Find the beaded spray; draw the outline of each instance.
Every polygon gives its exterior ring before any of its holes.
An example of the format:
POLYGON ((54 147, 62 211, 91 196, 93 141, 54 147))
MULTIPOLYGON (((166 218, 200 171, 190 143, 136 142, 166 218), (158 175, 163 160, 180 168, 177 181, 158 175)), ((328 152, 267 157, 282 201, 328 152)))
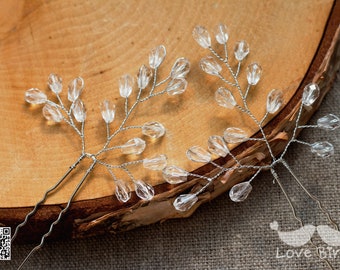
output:
MULTIPOLYGON (((261 138, 250 138, 245 131, 237 127, 228 127, 222 135, 211 135, 208 140, 208 150, 199 146, 192 146, 187 150, 186 155, 188 159, 195 162, 212 164, 217 170, 211 177, 191 173, 179 167, 172 165, 167 166, 167 156, 163 155, 117 164, 108 164, 101 154, 112 151, 120 151, 125 155, 139 155, 146 149, 146 142, 138 137, 129 139, 125 144, 119 145, 111 144, 117 135, 130 129, 140 129, 143 135, 156 139, 165 135, 166 129, 161 123, 154 121, 145 123, 140 126, 130 126, 126 123, 139 104, 166 93, 171 96, 181 94, 186 90, 187 82, 185 78, 191 68, 188 59, 180 58, 176 60, 168 77, 158 82, 157 72, 166 55, 166 49, 162 45, 153 49, 149 56, 149 67, 142 65, 137 76, 137 96, 135 101, 131 104, 130 96, 134 87, 134 78, 128 74, 123 75, 119 80, 119 92, 121 97, 125 99, 125 116, 116 130, 111 131, 110 124, 115 120, 116 106, 110 100, 104 100, 100 105, 101 114, 106 126, 106 141, 101 149, 96 153, 86 153, 85 135, 84 131, 86 116, 85 106, 80 96, 84 88, 84 81, 80 76, 71 81, 68 87, 68 99, 70 103, 69 107, 65 106, 59 95, 63 87, 61 78, 56 74, 50 74, 48 81, 49 88, 57 98, 57 103, 48 99, 46 94, 36 88, 31 88, 25 92, 25 101, 31 104, 43 104, 43 116, 49 121, 58 123, 64 121, 71 127, 80 139, 82 146, 80 156, 57 182, 54 186, 47 190, 43 197, 26 216, 23 222, 16 227, 11 241, 14 241, 20 228, 24 226, 50 194, 59 187, 82 160, 87 158, 93 161, 70 196, 65 208, 61 210, 56 220, 51 224, 48 232, 43 235, 39 244, 30 251, 18 268, 20 270, 30 256, 44 245, 45 240, 51 233, 55 225, 59 223, 63 215, 68 211, 75 196, 95 166, 103 166, 112 178, 115 184, 115 195, 119 201, 125 203, 131 198, 131 191, 128 181, 132 182, 137 196, 141 199, 151 201, 154 195, 154 188, 145 181, 135 178, 129 167, 142 164, 145 169, 161 171, 165 181, 171 184, 177 184, 187 181, 189 176, 197 177, 206 181, 205 185, 194 193, 179 195, 172 204, 177 211, 188 211, 198 200, 198 195, 204 191, 211 183, 219 178, 223 182, 223 177, 227 177, 234 169, 247 169, 255 171, 254 175, 247 181, 234 185, 229 192, 231 200, 235 202, 240 202, 246 199, 252 190, 251 183, 262 170, 269 170, 280 187, 292 210, 294 218, 304 227, 304 222, 296 213, 295 207, 282 184, 275 170, 275 165, 282 164, 289 172, 295 181, 312 200, 316 202, 320 210, 325 214, 335 230, 339 231, 338 226, 332 219, 317 197, 310 193, 294 173, 284 158, 289 146, 293 143, 301 143, 308 146, 313 153, 323 158, 329 157, 334 154, 334 148, 331 143, 323 141, 311 144, 296 139, 298 129, 307 128, 320 128, 328 130, 334 130, 340 126, 340 119, 331 113, 319 119, 316 125, 299 126, 299 122, 304 107, 311 106, 319 96, 319 88, 317 84, 311 83, 305 86, 300 107, 295 122, 293 134, 279 157, 275 157, 262 125, 270 114, 275 114, 281 107, 283 103, 283 94, 281 90, 274 89, 268 93, 266 104, 266 113, 259 121, 249 109, 247 99, 249 91, 256 86, 261 77, 262 69, 258 63, 252 63, 246 68, 247 85, 243 91, 238 79, 243 61, 249 53, 249 45, 243 40, 236 43, 234 50, 234 56, 238 63, 236 67, 232 67, 229 61, 227 43, 229 36, 227 27, 223 24, 218 24, 215 35, 217 42, 224 47, 224 58, 211 47, 211 38, 209 33, 203 26, 196 26, 193 31, 193 37, 201 47, 210 51, 212 55, 201 59, 200 67, 204 72, 217 77, 229 88, 219 87, 215 93, 215 99, 217 104, 228 109, 236 109, 249 116, 259 129, 261 134, 261 138), (229 151, 228 144, 242 143, 249 140, 257 140, 265 142, 267 148, 271 158, 271 163, 267 165, 256 166, 243 163, 229 151), (228 154, 237 163, 237 168, 224 168, 213 161, 213 156, 226 157, 228 154), (124 171, 129 180, 118 179, 115 171, 124 171), (230 80, 221 74, 222 68, 217 61, 224 65, 230 76, 230 80), (242 99, 239 105, 234 96, 236 93, 242 99), (158 89, 165 84, 162 90, 158 89)), ((317 255, 330 269, 334 269, 328 260, 321 257, 315 244, 310 238, 311 243, 316 249, 317 255)))

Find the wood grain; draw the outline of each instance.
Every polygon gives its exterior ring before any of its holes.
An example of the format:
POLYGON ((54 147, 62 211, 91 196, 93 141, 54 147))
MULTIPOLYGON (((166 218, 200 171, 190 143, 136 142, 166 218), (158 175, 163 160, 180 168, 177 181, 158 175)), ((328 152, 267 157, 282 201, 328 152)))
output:
MULTIPOLYGON (((34 205, 48 189, 79 156, 80 142, 65 125, 47 126, 41 114, 41 110, 27 106, 23 100, 24 91, 32 86, 46 90, 46 78, 51 71, 63 76, 66 85, 69 80, 79 75, 85 79, 86 87, 83 99, 88 107, 88 118, 86 126, 86 138, 89 152, 96 152, 104 142, 105 128, 98 111, 98 101, 108 97, 117 103, 117 107, 123 107, 118 93, 117 80, 124 73, 136 74, 139 66, 147 61, 149 50, 159 44, 165 44, 168 54, 160 75, 165 77, 177 57, 186 56, 192 64, 188 91, 176 100, 160 98, 139 108, 130 124, 140 124, 152 119, 164 123, 167 129, 167 137, 157 143, 150 142, 145 157, 163 152, 169 156, 169 164, 179 165, 190 171, 197 170, 210 173, 209 168, 187 161, 184 150, 193 145, 205 146, 208 137, 213 134, 221 134, 227 126, 243 127, 251 135, 259 131, 236 112, 217 107, 213 100, 213 94, 221 82, 202 73, 198 67, 199 59, 209 53, 200 48, 191 37, 192 28, 198 24, 204 25, 211 31, 220 20, 230 27, 230 50, 236 40, 246 39, 251 47, 251 53, 244 65, 257 61, 264 69, 263 79, 251 94, 251 108, 259 119, 264 113, 264 105, 267 93, 273 88, 284 89, 285 106, 285 116, 277 116, 269 125, 275 132, 287 127, 287 119, 293 117, 306 73, 310 80, 321 80, 321 76, 315 76, 324 58, 331 60, 337 50, 331 49, 330 42, 335 34, 334 28, 327 36, 329 44, 323 48, 323 52, 318 51, 334 1, 312 1, 206 1, 83 1, 33 1, 1 2, 2 24, 0 31, 0 54, 1 58, 0 89, 2 96, 0 111, 2 117, 0 150, 3 187, 0 192, 0 223, 8 223, 9 211, 15 208, 14 223, 18 223, 29 209, 23 207, 34 205), (313 70, 309 69, 316 55, 322 55, 313 70)), ((148 204, 133 197, 130 203, 123 206, 112 197, 114 186, 111 179, 100 170, 96 170, 94 176, 90 177, 78 196, 74 206, 57 232, 74 230, 75 237, 111 230, 122 230, 181 215, 170 210, 172 196, 196 185, 197 178, 177 187, 164 184, 160 175, 150 174, 142 170, 135 170, 135 174, 153 184, 158 192, 154 202, 148 204), (70 225, 77 229, 70 229, 70 225)), ((67 183, 50 197, 47 203, 51 206, 39 212, 26 231, 35 232, 43 230, 58 213, 86 168, 86 164, 82 164, 67 183)), ((227 185, 216 187, 201 199, 201 203, 225 191, 234 183, 253 172, 244 172, 242 177, 237 177, 227 185)), ((244 151, 248 145, 242 145, 233 151, 242 155, 249 154, 258 163, 258 156, 244 151)), ((285 141, 273 133, 273 139, 278 141, 277 152, 285 141)), ((330 77, 322 80, 328 83, 332 81, 335 65, 331 70, 330 77)), ((123 115, 120 110, 115 121, 119 123, 123 115)), ((254 145, 252 149, 258 151, 262 147, 254 145)), ((117 163, 125 158, 117 156, 117 163)), ((228 164, 228 160, 218 161, 228 164)))

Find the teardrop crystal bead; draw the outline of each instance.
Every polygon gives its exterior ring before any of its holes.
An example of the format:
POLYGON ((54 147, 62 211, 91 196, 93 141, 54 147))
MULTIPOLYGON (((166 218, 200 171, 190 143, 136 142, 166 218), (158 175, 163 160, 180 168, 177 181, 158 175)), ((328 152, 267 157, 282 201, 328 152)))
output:
POLYGON ((211 46, 211 39, 209 33, 206 28, 205 28, 202 26, 196 26, 193 31, 192 33, 193 37, 200 46, 204 48, 207 48, 211 46))
POLYGON ((249 53, 249 47, 246 41, 242 40, 235 43, 234 53, 235 57, 238 61, 242 61, 249 53))
POLYGON ((302 103, 306 106, 311 106, 316 100, 319 96, 320 92, 319 86, 315 83, 311 83, 307 85, 306 85, 304 89, 302 99, 302 103))
POLYGON ((216 39, 218 43, 223 44, 227 43, 229 37, 228 30, 227 26, 224 24, 220 23, 217 27, 215 35, 216 39))
POLYGON ((207 163, 211 161, 211 154, 206 150, 199 146, 193 146, 187 150, 186 155, 190 160, 196 162, 207 163))
POLYGON ((114 120, 115 114, 115 104, 107 100, 104 100, 100 105, 101 114, 103 119, 106 123, 110 123, 114 120))
POLYGON ((48 85, 50 89, 53 93, 58 94, 62 91, 62 78, 56 74, 52 73, 51 73, 48 78, 48 85))
POLYGON ((135 191, 138 197, 144 200, 150 201, 154 196, 154 188, 149 184, 141 180, 135 180, 134 183, 135 187, 135 191))
POLYGON ((252 190, 252 185, 248 182, 244 182, 237 184, 232 187, 229 193, 230 199, 235 202, 241 202, 245 200, 251 192, 252 190))
POLYGON ((143 164, 144 168, 151 170, 163 170, 167 165, 167 158, 166 156, 161 154, 161 155, 156 156, 151 158, 146 158, 143 160, 143 164))
POLYGON ((151 69, 144 65, 142 65, 139 70, 137 77, 137 82, 138 88, 143 89, 145 89, 149 83, 151 79, 152 75, 152 73, 151 69))
POLYGON ((215 60, 212 56, 208 56, 206 57, 201 59, 200 64, 200 68, 205 72, 211 75, 219 75, 219 74, 222 69, 221 67, 215 60))
POLYGON ((57 107, 48 103, 46 103, 43 108, 43 116, 49 121, 57 122, 61 122, 63 118, 62 114, 61 113, 57 107))
POLYGON ((142 127, 142 134, 143 134, 151 138, 156 139, 161 137, 164 136, 165 132, 165 128, 161 123, 154 121, 153 121, 145 123, 142 127))
POLYGON ((247 76, 247 80, 250 85, 256 85, 259 81, 262 73, 262 69, 260 65, 256 63, 253 63, 249 65, 246 70, 247 76))
POLYGON ((177 59, 172 68, 171 71, 170 75, 172 79, 179 78, 185 78, 185 76, 189 73, 190 69, 190 63, 188 60, 188 59, 182 57, 177 59))
POLYGON ((45 93, 36 88, 31 88, 25 92, 25 101, 31 104, 43 104, 47 101, 47 97, 45 93))
POLYGON ((183 194, 179 196, 178 196, 174 202, 173 205, 177 211, 179 211, 183 212, 187 211, 198 201, 198 197, 194 194, 183 194))
POLYGON ((75 100, 72 105, 72 111, 73 115, 77 122, 84 122, 86 118, 86 110, 84 105, 82 101, 79 98, 75 100))
POLYGON ((334 148, 332 144, 326 141, 322 141, 324 142, 316 142, 311 145, 311 152, 318 155, 319 156, 323 158, 326 158, 331 156, 334 155, 334 148))
POLYGON ((121 97, 126 98, 127 98, 131 95, 134 82, 134 80, 132 76, 128 74, 124 74, 126 75, 121 76, 119 80, 119 89, 121 97))
POLYGON ((273 114, 277 112, 280 108, 282 106, 283 100, 283 94, 281 90, 274 89, 268 94, 267 99, 266 108, 268 113, 273 114))
POLYGON ((78 77, 74 79, 70 82, 68 89, 68 100, 72 102, 73 102, 78 99, 80 95, 84 88, 84 82, 83 78, 79 77, 78 77))
POLYGON ((209 137, 208 142, 208 150, 212 153, 218 156, 224 157, 229 154, 229 150, 225 142, 221 136, 213 135, 209 137))
POLYGON ((159 67, 163 61, 166 55, 166 50, 164 46, 162 45, 159 46, 151 50, 149 57, 149 64, 151 68, 155 69, 159 67))
POLYGON ((229 127, 231 128, 227 128, 224 132, 224 137, 223 135, 224 140, 228 143, 239 143, 248 140, 248 136, 246 132, 243 130, 239 128, 233 127, 229 127))
POLYGON ((120 201, 124 203, 128 201, 131 197, 131 191, 129 187, 125 182, 121 180, 117 180, 115 183, 116 187, 115 188, 115 192, 116 198, 120 201))
POLYGON ((215 99, 219 106, 225 107, 226 108, 231 109, 237 104, 235 99, 232 93, 227 89, 223 87, 220 87, 215 93, 215 99))
POLYGON ((186 171, 176 166, 172 165, 173 166, 168 166, 164 168, 162 172, 163 178, 165 181, 171 184, 177 184, 188 181, 187 180, 187 178, 189 173, 186 171))
POLYGON ((186 91, 187 85, 187 81, 183 78, 176 78, 172 80, 168 83, 168 84, 166 88, 167 93, 170 95, 176 95, 181 94, 186 91))
POLYGON ((334 130, 340 127, 340 119, 336 116, 332 114, 327 114, 329 115, 326 115, 317 120, 317 124, 319 128, 325 129, 328 130, 334 130))
POLYGON ((125 144, 121 146, 121 149, 122 153, 127 155, 130 154, 138 155, 142 153, 145 149, 146 145, 145 141, 139 138, 135 138, 128 140, 125 144))

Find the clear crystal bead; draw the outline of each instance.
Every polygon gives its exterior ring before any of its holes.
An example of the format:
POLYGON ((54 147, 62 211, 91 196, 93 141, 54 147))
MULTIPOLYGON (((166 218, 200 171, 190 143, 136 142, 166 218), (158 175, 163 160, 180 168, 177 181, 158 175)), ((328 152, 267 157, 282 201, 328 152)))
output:
POLYGON ((149 83, 152 76, 152 72, 151 69, 144 65, 143 64, 139 70, 137 77, 137 82, 138 88, 143 89, 145 89, 149 83))
POLYGON ((170 75, 172 79, 179 78, 183 78, 189 73, 190 69, 190 63, 188 60, 188 59, 182 57, 177 59, 172 68, 171 71, 170 75))
POLYGON ((226 108, 231 109, 236 105, 236 101, 232 93, 227 89, 223 87, 220 87, 215 93, 215 99, 218 104, 219 105, 226 108))
POLYGON ((249 53, 249 47, 246 41, 242 40, 235 43, 234 53, 235 57, 238 61, 242 61, 249 53))
POLYGON ((107 100, 105 100, 100 104, 100 108, 102 117, 106 123, 110 123, 114 120, 115 114, 115 104, 107 100))
POLYGON ((164 126, 160 123, 155 121, 145 123, 142 127, 142 134, 143 134, 151 138, 156 139, 161 137, 164 136, 165 132, 165 130, 164 126))
POLYGON ((165 181, 171 184, 176 184, 181 183, 187 181, 187 178, 189 173, 186 171, 176 166, 172 165, 173 166, 168 166, 164 168, 162 172, 163 178, 165 181))
POLYGON ((61 113, 57 107, 48 103, 46 103, 43 108, 43 116, 49 121, 57 122, 61 122, 63 118, 62 114, 61 113))
POLYGON ((211 39, 209 33, 206 28, 205 28, 202 26, 196 26, 193 31, 192 33, 193 37, 200 46, 204 48, 207 48, 211 46, 211 39))
POLYGON ((43 104, 47 101, 47 97, 45 93, 36 88, 31 88, 25 92, 25 101, 31 104, 43 104))
POLYGON ((58 94, 62 91, 62 78, 56 74, 52 73, 51 73, 48 78, 48 83, 49 87, 53 93, 58 94))
POLYGON ((80 95, 84 88, 84 82, 83 78, 79 77, 78 77, 74 79, 70 82, 68 89, 68 100, 72 102, 73 102, 78 99, 80 95))
POLYGON ((245 200, 248 196, 252 190, 252 185, 248 182, 244 182, 237 184, 232 187, 229 193, 230 199, 235 202, 241 202, 245 200))
POLYGON ((144 200, 150 201, 154 196, 154 188, 149 184, 141 180, 135 180, 134 183, 135 187, 135 191, 138 197, 144 200))
POLYGON ((211 154, 206 150, 199 146, 193 146, 187 150, 186 155, 191 161, 198 162, 206 163, 211 161, 211 154))
POLYGON ((260 65, 256 63, 253 63, 249 65, 246 70, 247 76, 247 80, 250 85, 256 85, 259 81, 262 73, 262 69, 260 65))
POLYGON ((229 150, 225 142, 221 136, 213 135, 209 137, 208 142, 208 150, 212 153, 219 156, 224 157, 229 153, 229 150))
POLYGON ((181 94, 186 91, 187 85, 187 81, 183 78, 176 78, 172 80, 168 83, 168 84, 166 88, 167 93, 170 95, 176 95, 181 94))
POLYGON ((86 118, 86 110, 84 105, 82 101, 79 98, 75 100, 72 105, 72 111, 73 115, 77 122, 84 122, 86 118))
POLYGON ((116 187, 115 188, 115 194, 118 200, 124 203, 128 201, 131 197, 131 191, 129 187, 125 182, 121 180, 117 180, 115 183, 116 187))
POLYGON ((319 96, 320 92, 319 86, 318 85, 314 83, 309 83, 311 84, 306 85, 304 89, 302 99, 302 103, 307 106, 311 106, 316 100, 319 96))
POLYGON ((159 67, 163 61, 166 55, 166 50, 164 46, 162 45, 159 46, 151 50, 151 52, 149 56, 149 64, 151 68, 155 69, 159 67))
POLYGON ((144 168, 152 170, 162 170, 166 167, 167 163, 167 158, 166 156, 161 154, 161 155, 156 156, 152 158, 146 158, 143 160, 143 164, 144 168))
POLYGON ((219 75, 219 74, 222 69, 221 67, 215 60, 212 56, 208 56, 206 57, 201 59, 200 64, 200 68, 205 72, 211 75, 219 75))
POLYGON ((277 112, 280 108, 282 106, 283 100, 283 94, 281 90, 274 89, 268 94, 267 99, 266 107, 268 113, 273 114, 277 112))
POLYGON ((121 97, 126 98, 127 98, 131 95, 134 82, 134 80, 132 76, 128 74, 124 74, 126 75, 121 76, 119 80, 119 89, 121 97))
POLYGON ((246 141, 248 138, 248 137, 247 133, 243 130, 239 128, 233 127, 229 127, 231 128, 227 128, 224 132, 224 137, 223 135, 224 140, 228 143, 238 143, 246 141))
POLYGON ((324 116, 319 119, 318 118, 317 124, 319 128, 330 130, 334 130, 340 127, 340 119, 336 116, 332 114, 329 114, 324 116))
POLYGON ((198 201, 198 197, 194 194, 183 194, 179 196, 178 196, 174 202, 173 205, 177 211, 179 211, 183 212, 187 211, 198 201))
POLYGON ((318 155, 319 156, 323 158, 329 157, 333 155, 334 155, 334 148, 332 144, 326 141, 322 141, 324 142, 316 142, 311 145, 311 152, 318 155))
POLYGON ((128 140, 125 144, 121 146, 121 150, 123 154, 131 154, 138 155, 142 153, 145 149, 146 148, 146 144, 145 141, 139 138, 135 138, 128 140))
POLYGON ((228 30, 227 26, 224 24, 220 23, 217 27, 215 35, 216 39, 218 43, 223 44, 227 43, 229 37, 228 30))

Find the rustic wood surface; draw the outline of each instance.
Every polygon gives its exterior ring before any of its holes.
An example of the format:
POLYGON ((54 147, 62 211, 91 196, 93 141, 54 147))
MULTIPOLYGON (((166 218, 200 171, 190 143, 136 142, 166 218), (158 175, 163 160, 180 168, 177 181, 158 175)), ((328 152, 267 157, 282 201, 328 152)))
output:
MULTIPOLYGON (((34 205, 76 159, 80 151, 80 143, 69 128, 64 125, 47 126, 41 114, 41 110, 26 105, 23 100, 24 91, 34 86, 47 91, 46 80, 49 73, 56 72, 64 78, 65 83, 79 75, 85 79, 86 88, 83 99, 88 109, 88 118, 86 126, 86 138, 89 152, 96 152, 104 142, 105 127, 99 113, 98 102, 106 97, 115 101, 120 108, 123 103, 118 94, 117 80, 124 73, 136 74, 139 66, 147 62, 149 50, 159 44, 167 46, 168 55, 160 71, 164 78, 177 57, 186 56, 192 63, 187 92, 176 99, 159 98, 139 108, 130 124, 156 120, 162 122, 167 128, 167 137, 157 143, 151 143, 144 156, 165 152, 169 158, 169 164, 176 164, 188 170, 212 173, 209 167, 189 162, 185 156, 185 149, 193 145, 205 146, 208 137, 213 134, 222 134, 226 126, 237 126, 246 129, 249 134, 257 134, 256 127, 249 125, 238 113, 218 107, 213 100, 213 93, 221 83, 216 79, 207 76, 197 68, 199 59, 209 53, 199 48, 191 36, 192 28, 198 24, 204 25, 211 31, 218 22, 225 22, 230 28, 230 50, 236 40, 246 39, 252 51, 244 65, 255 61, 260 63, 264 71, 263 79, 251 94, 251 108, 259 119, 264 114, 266 94, 273 88, 284 90, 285 107, 268 127, 275 151, 280 153, 289 133, 290 121, 296 111, 302 85, 309 80, 318 81, 326 92, 337 68, 334 59, 338 50, 336 29, 339 23, 339 6, 333 12, 333 19, 328 25, 329 32, 324 33, 333 5, 333 1, 219 1, 215 2, 191 1, 49 1, 1 1, 0 54, 1 58, 0 85, 2 96, 0 114, 2 118, 0 151, 1 155, 2 185, 0 192, 0 223, 13 225, 21 221, 30 208, 24 208, 34 205)), ((72 233, 76 237, 110 231, 124 230, 170 218, 183 216, 170 209, 174 195, 199 185, 197 178, 176 187, 164 184, 160 174, 149 174, 143 170, 135 171, 136 175, 145 178, 154 185, 158 194, 152 203, 140 202, 134 195, 130 203, 122 205, 113 198, 114 186, 112 180, 100 170, 95 170, 95 176, 90 177, 78 196, 64 223, 57 228, 56 233, 64 231, 65 238, 72 233)), ((62 208, 72 190, 86 168, 85 164, 81 164, 70 180, 49 198, 46 204, 26 228, 26 232, 40 232, 46 229, 62 208)), ((267 161, 259 153, 264 151, 263 145, 243 144, 234 150, 240 158, 244 157, 255 163, 267 161)), ((219 182, 200 198, 198 205, 226 191, 234 183, 243 179, 253 172, 249 171, 233 177, 224 186, 219 182)), ((121 110, 114 121, 119 123, 123 115, 121 110)), ((222 164, 233 165, 230 160, 217 160, 222 164)), ((304 114, 304 121, 312 114, 313 110, 304 114)), ((185 214, 190 215, 195 209, 185 214)))

